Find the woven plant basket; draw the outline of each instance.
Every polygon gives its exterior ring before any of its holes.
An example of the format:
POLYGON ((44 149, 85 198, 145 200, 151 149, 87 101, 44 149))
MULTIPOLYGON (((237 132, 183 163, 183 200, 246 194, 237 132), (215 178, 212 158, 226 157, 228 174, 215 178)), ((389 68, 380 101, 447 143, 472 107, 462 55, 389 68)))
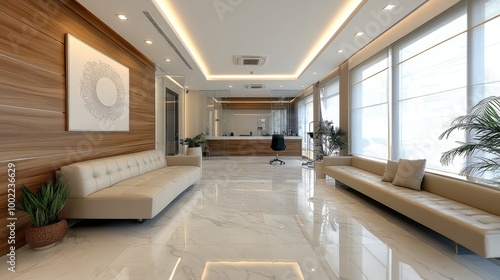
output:
POLYGON ((66 234, 68 229, 67 220, 63 219, 56 223, 41 227, 30 226, 26 233, 26 242, 34 249, 41 250, 46 249, 52 247, 56 245, 63 239, 66 234))

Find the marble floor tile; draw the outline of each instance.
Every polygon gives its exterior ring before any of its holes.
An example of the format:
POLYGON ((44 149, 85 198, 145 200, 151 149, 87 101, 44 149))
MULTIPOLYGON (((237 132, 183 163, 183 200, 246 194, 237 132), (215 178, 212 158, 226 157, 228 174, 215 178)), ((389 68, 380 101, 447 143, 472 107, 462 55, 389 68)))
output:
POLYGON ((16 272, 7 271, 6 256, 0 258, 0 279, 97 279, 101 280, 160 279, 175 280, 242 279, 294 279, 331 280, 342 279, 395 280, 422 279, 491 280, 500 279, 500 261, 496 259, 485 259, 474 254, 455 255, 448 240, 350 189, 336 187, 332 178, 316 179, 313 170, 302 166, 302 159, 295 157, 281 157, 286 161, 286 165, 269 165, 269 157, 209 157, 203 161, 203 176, 201 182, 189 188, 153 219, 140 223, 130 220, 91 220, 81 221, 72 226, 64 240, 58 246, 42 251, 36 251, 26 246, 18 249, 16 272))

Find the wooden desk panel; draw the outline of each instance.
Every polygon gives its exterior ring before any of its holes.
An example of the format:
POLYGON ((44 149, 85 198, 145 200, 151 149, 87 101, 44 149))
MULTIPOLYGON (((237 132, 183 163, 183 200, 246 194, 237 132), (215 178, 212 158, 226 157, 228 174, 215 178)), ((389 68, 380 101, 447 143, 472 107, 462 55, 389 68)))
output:
MULTIPOLYGON (((252 140, 244 139, 240 140, 232 139, 226 140, 207 140, 207 144, 211 149, 211 156, 273 156, 277 153, 271 149, 271 139, 260 139, 252 140)), ((301 139, 285 139, 286 150, 277 152, 282 156, 301 156, 301 139)))

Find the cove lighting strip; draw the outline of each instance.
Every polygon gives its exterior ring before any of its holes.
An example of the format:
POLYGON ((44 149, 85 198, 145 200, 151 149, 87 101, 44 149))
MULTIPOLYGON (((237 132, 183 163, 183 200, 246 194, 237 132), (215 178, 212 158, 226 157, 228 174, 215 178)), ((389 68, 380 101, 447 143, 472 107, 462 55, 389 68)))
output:
POLYGON ((333 17, 331 22, 326 30, 319 39, 318 41, 313 44, 311 49, 302 62, 296 71, 292 74, 258 75, 214 75, 208 72, 208 68, 199 51, 200 46, 196 46, 187 31, 182 22, 180 15, 176 14, 174 7, 169 0, 151 0, 161 14, 183 43, 187 50, 195 61, 205 78, 210 81, 225 80, 296 80, 317 57, 321 52, 331 41, 341 29, 354 14, 367 0, 350 0, 344 7, 339 17, 333 17))

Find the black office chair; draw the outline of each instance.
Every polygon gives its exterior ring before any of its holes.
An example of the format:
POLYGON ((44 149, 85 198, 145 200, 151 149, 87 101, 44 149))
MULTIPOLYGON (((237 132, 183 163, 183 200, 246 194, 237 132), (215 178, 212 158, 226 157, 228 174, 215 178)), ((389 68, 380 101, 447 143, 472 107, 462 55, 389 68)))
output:
MULTIPOLYGON (((286 149, 285 141, 284 139, 284 135, 282 134, 273 134, 272 136, 271 149, 274 151, 282 151, 286 149)), ((277 161, 281 163, 279 164, 282 165, 286 163, 278 158, 278 153, 276 153, 276 158, 270 161, 270 164, 277 161)))

